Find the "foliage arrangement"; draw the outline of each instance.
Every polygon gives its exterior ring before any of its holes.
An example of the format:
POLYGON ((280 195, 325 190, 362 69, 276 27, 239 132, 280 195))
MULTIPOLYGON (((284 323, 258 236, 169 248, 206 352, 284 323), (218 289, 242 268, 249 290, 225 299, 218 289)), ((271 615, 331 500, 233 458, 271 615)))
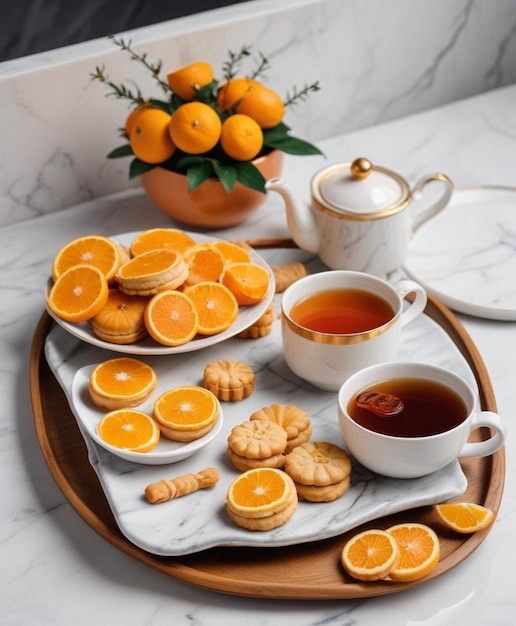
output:
POLYGON ((150 63, 146 53, 140 54, 133 49, 131 42, 111 36, 113 43, 147 69, 163 94, 163 98, 146 98, 137 86, 129 86, 111 81, 102 67, 96 67, 90 78, 105 84, 109 90, 106 95, 129 101, 131 110, 120 133, 127 143, 109 152, 108 158, 133 157, 129 169, 129 178, 135 178, 155 167, 159 167, 186 175, 190 192, 212 176, 218 178, 229 193, 236 182, 261 192, 265 193, 265 179, 251 161, 276 149, 294 155, 322 154, 316 146, 289 134, 290 129, 283 121, 286 109, 295 105, 320 88, 318 81, 286 94, 285 100, 262 83, 262 77, 270 67, 269 60, 261 53, 253 59, 250 46, 244 46, 236 53, 230 51, 222 69, 222 81, 216 80, 209 62, 197 62, 172 71, 162 78, 163 62, 150 63), (245 74, 240 71, 245 60, 253 60, 254 68, 245 74))

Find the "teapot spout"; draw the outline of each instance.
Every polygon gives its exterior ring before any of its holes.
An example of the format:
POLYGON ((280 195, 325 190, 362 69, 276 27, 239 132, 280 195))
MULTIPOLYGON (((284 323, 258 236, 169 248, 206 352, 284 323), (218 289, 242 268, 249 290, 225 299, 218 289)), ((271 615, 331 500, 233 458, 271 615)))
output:
POLYGON ((293 191, 288 183, 281 178, 276 177, 268 180, 265 186, 267 191, 275 191, 281 195, 285 203, 286 209, 287 225, 292 238, 299 248, 312 253, 318 253, 320 245, 317 226, 315 218, 309 206, 302 202, 293 191))

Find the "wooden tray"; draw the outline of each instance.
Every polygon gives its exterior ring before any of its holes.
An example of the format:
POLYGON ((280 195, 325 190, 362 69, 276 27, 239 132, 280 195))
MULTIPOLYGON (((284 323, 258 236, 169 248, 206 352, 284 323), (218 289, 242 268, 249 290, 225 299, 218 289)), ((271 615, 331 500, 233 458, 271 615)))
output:
MULTIPOLYGON (((202 588, 244 596, 284 599, 338 599, 368 597, 399 592, 435 579, 462 562, 482 543, 490 529, 470 535, 459 535, 442 527, 430 507, 424 507, 377 520, 362 527, 386 527, 401 521, 416 521, 429 524, 438 532, 441 540, 441 560, 436 569, 423 579, 409 583, 376 582, 364 583, 356 582, 345 573, 340 565, 340 552, 347 538, 360 530, 356 529, 335 538, 301 545, 277 548, 215 548, 183 557, 162 557, 148 553, 132 544, 119 530, 98 479, 88 460, 85 444, 61 387, 48 366, 44 353, 45 339, 54 322, 44 312, 35 331, 30 358, 30 384, 35 430, 45 460, 55 481, 75 511, 97 533, 118 549, 141 562, 171 577, 202 588)), ((483 362, 473 342, 459 321, 450 310, 430 295, 425 313, 448 333, 469 364, 478 384, 482 409, 496 411, 496 404, 491 384, 483 362)), ((502 497, 505 474, 505 454, 503 449, 490 457, 463 461, 462 466, 468 481, 467 491, 461 499, 478 503, 497 511, 502 497)), ((261 240, 251 244, 256 248, 279 247, 294 247, 289 241, 261 240)), ((474 433, 479 439, 487 434, 480 429, 474 433)))

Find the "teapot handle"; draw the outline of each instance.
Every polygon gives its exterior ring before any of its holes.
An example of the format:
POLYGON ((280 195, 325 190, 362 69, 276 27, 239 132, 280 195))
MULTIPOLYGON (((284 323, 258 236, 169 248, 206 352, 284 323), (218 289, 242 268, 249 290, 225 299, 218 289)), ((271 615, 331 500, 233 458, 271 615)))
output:
POLYGON ((442 195, 431 205, 414 213, 413 218, 412 232, 414 232, 424 223, 436 215, 447 206, 451 198, 453 191, 453 184, 447 176, 438 172, 423 177, 416 182, 412 191, 413 198, 416 199, 422 195, 424 187, 428 184, 435 181, 442 183, 444 187, 442 195))

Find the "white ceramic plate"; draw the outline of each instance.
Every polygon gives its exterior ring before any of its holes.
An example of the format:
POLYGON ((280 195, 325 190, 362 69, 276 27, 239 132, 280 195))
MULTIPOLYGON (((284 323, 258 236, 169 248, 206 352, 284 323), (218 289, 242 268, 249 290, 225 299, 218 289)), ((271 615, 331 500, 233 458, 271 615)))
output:
MULTIPOLYGON (((176 463, 191 456, 214 440, 222 428, 223 422, 223 414, 219 403, 219 413, 214 427, 203 437, 197 440, 185 443, 177 442, 161 437, 156 447, 145 454, 122 449, 107 444, 97 433, 97 424, 107 412, 95 406, 91 400, 88 388, 90 375, 96 364, 82 367, 74 376, 71 392, 71 407, 80 425, 95 442, 116 456, 125 460, 145 465, 159 465, 176 463)), ((150 414, 155 400, 163 392, 175 386, 165 375, 161 374, 156 390, 147 400, 135 409, 150 414)))
MULTIPOLYGON (((57 323, 74 336, 95 346, 122 353, 136 355, 176 354, 194 351, 219 343, 237 334, 252 325, 265 311, 273 299, 275 291, 275 282, 272 270, 263 258, 252 249, 251 256, 252 261, 266 268, 269 272, 271 278, 268 293, 265 299, 253 306, 241 306, 236 320, 229 328, 216 335, 208 336, 197 336, 189 342, 180 346, 172 347, 161 345, 148 336, 134 344, 122 345, 107 342, 100 339, 96 336, 88 322, 78 323, 69 323, 59 318, 46 306, 48 312, 57 323)), ((132 232, 110 237, 128 248, 140 232, 132 232)), ((198 243, 217 241, 217 238, 206 235, 184 231, 188 234, 198 243)), ((45 288, 45 304, 52 282, 50 278, 45 288)))
POLYGON ((421 227, 413 236, 404 269, 409 276, 455 311, 483 318, 499 320, 516 320, 516 188, 496 187, 479 187, 456 190, 448 207, 442 212, 421 227))

